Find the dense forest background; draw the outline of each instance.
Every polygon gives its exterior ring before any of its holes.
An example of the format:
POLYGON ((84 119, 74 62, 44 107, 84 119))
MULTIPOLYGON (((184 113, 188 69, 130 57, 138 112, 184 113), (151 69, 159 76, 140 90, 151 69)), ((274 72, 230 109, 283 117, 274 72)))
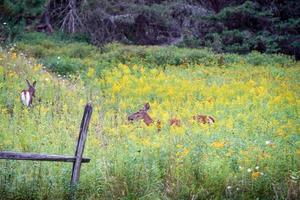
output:
POLYGON ((59 31, 72 34, 79 38, 87 40, 96 45, 101 46, 109 42, 116 41, 128 44, 153 45, 166 45, 171 44, 183 47, 190 47, 195 48, 208 47, 219 53, 230 52, 243 54, 254 50, 269 53, 283 53, 292 55, 300 60, 300 2, 293 0, 256 0, 252 1, 236 0, 109 0, 0 0, 0 41, 5 42, 11 42, 17 38, 25 32, 36 31, 46 32, 50 34, 55 31, 59 31))

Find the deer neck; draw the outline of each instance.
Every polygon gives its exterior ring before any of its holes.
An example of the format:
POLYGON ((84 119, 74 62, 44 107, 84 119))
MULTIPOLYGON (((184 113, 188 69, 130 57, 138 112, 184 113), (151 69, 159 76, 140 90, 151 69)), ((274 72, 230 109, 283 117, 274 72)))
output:
POLYGON ((143 120, 146 125, 148 126, 153 123, 153 119, 146 113, 144 116, 143 120))

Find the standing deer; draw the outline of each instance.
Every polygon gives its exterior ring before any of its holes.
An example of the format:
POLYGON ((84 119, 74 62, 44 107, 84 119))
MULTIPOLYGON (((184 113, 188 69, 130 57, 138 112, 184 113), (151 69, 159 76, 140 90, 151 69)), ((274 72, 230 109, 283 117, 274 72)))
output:
POLYGON ((35 80, 31 86, 30 82, 26 79, 27 85, 28 85, 28 89, 27 90, 23 90, 21 93, 21 100, 24 105, 28 107, 32 104, 33 97, 35 97, 35 90, 36 82, 35 80))

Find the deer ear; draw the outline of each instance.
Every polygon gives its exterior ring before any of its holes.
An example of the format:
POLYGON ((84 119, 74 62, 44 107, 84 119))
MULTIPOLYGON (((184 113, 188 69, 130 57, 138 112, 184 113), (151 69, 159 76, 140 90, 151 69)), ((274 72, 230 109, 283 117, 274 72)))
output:
POLYGON ((150 109, 150 104, 148 103, 147 102, 144 106, 144 110, 146 111, 150 109))
POLYGON ((34 81, 32 85, 34 88, 36 85, 36 81, 34 81))
POLYGON ((27 84, 30 88, 31 85, 30 82, 26 79, 27 84))

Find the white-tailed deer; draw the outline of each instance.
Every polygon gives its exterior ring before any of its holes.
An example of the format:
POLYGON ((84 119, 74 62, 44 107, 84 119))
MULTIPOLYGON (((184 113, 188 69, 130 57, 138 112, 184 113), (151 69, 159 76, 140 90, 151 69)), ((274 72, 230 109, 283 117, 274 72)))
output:
POLYGON ((152 118, 147 114, 149 113, 147 113, 150 108, 150 104, 148 103, 146 103, 143 108, 139 110, 140 111, 134 113, 129 116, 128 117, 128 121, 134 121, 143 120, 146 125, 148 126, 154 122, 152 118))
POLYGON ((36 82, 35 80, 31 86, 30 82, 27 80, 26 80, 28 87, 28 89, 27 90, 23 90, 21 93, 21 100, 24 105, 28 107, 32 104, 33 97, 35 97, 35 88, 36 82))
MULTIPOLYGON (((134 121, 143 120, 144 122, 148 127, 150 125, 155 122, 154 121, 149 115, 147 112, 150 108, 150 104, 148 103, 146 103, 143 108, 139 110, 139 111, 132 114, 128 117, 129 122, 130 121, 134 121)), ((181 123, 179 119, 173 118, 169 120, 169 122, 170 126, 174 125, 176 126, 180 126, 181 123)), ((161 127, 161 121, 159 120, 157 120, 157 126, 160 127, 161 127)), ((159 128, 158 128, 159 130, 161 129, 159 128)))
POLYGON ((194 116, 193 115, 193 119, 200 123, 207 124, 205 123, 210 124, 211 124, 215 123, 215 119, 211 116, 207 115, 200 115, 202 114, 194 116))
MULTIPOLYGON (((148 113, 147 113, 150 108, 150 104, 148 103, 146 103, 143 108, 139 110, 140 111, 134 113, 129 116, 128 117, 128 121, 132 122, 134 121, 143 120, 146 125, 149 126, 154 123, 153 119, 150 117, 148 113)), ((160 120, 157 120, 156 125, 158 133, 159 132, 161 131, 161 124, 160 120)))
POLYGON ((181 120, 176 118, 173 118, 169 120, 169 125, 171 126, 175 125, 173 126, 177 126, 180 127, 181 125, 181 120))

